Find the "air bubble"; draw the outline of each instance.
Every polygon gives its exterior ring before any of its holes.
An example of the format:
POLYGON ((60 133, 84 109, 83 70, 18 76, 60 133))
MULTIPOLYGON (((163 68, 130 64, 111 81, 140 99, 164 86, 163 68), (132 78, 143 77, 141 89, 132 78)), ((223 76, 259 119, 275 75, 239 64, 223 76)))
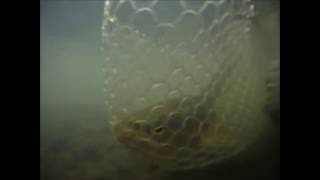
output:
POLYGON ((196 68, 199 69, 203 69, 203 65, 200 64, 199 66, 198 64, 196 68))
POLYGON ((112 59, 110 57, 106 57, 105 60, 107 62, 108 62, 112 59))
POLYGON ((123 112, 127 114, 128 113, 128 109, 126 108, 122 108, 122 112, 123 112))
POLYGON ((123 82, 121 85, 125 88, 129 87, 128 86, 126 82, 123 82))
POLYGON ((170 92, 168 96, 168 97, 172 99, 177 98, 181 95, 180 94, 178 90, 174 90, 170 92))
POLYGON ((247 33, 251 30, 249 29, 251 28, 247 27, 245 29, 244 27, 244 32, 247 33))
POLYGON ((139 97, 138 96, 137 101, 144 102, 147 100, 143 97, 139 97))
POLYGON ((255 7, 252 3, 250 6, 250 10, 254 10, 255 8, 255 7))
POLYGON ((186 76, 184 79, 187 81, 192 79, 191 76, 186 76))
POLYGON ((164 53, 165 52, 165 48, 161 48, 160 53, 164 53))
POLYGON ((112 68, 112 73, 117 74, 117 69, 116 68, 112 68))
POLYGON ((158 84, 154 84, 151 89, 156 89, 163 86, 163 83, 156 83, 158 84))
POLYGON ((111 99, 115 98, 115 94, 114 93, 110 93, 109 98, 110 96, 110 100, 111 99))
POLYGON ((115 42, 116 43, 112 43, 112 46, 116 48, 120 45, 119 44, 115 42))
POLYGON ((180 73, 182 70, 182 68, 178 68, 174 70, 173 73, 174 75, 180 73))

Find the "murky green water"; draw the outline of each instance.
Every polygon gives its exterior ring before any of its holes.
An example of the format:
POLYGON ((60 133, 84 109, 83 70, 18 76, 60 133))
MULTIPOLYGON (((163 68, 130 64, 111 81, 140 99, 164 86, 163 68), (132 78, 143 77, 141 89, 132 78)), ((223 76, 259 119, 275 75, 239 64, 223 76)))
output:
MULTIPOLYGON (((219 165, 206 167, 202 169, 160 173, 153 174, 153 167, 143 164, 135 164, 140 157, 129 157, 128 149, 118 143, 110 131, 108 122, 110 117, 107 113, 104 101, 103 83, 105 78, 101 69, 103 65, 103 56, 100 51, 101 43, 101 26, 103 15, 104 1, 49 1, 42 0, 41 5, 41 128, 40 162, 41 179, 48 180, 61 180, 68 179, 72 180, 133 179, 210 179, 227 180, 232 179, 257 180, 278 179, 280 171, 280 162, 279 158, 280 140, 278 124, 271 124, 270 130, 264 139, 251 146, 244 154, 219 165)), ((259 54, 267 59, 274 59, 279 58, 279 6, 274 6, 273 1, 262 0, 256 2, 257 14, 253 20, 255 41, 259 54)), ((276 106, 278 102, 273 102, 272 107, 276 106)))

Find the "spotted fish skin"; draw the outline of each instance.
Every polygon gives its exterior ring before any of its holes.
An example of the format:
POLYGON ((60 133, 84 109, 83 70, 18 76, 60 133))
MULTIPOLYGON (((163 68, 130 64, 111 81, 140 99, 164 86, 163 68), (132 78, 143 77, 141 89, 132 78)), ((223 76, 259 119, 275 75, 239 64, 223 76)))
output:
POLYGON ((263 111, 265 106, 266 94, 264 75, 259 69, 259 61, 254 58, 250 35, 251 23, 250 18, 255 10, 248 0, 236 1, 221 0, 209 1, 166 0, 140 1, 127 0, 115 1, 105 1, 105 15, 103 27, 103 53, 105 53, 105 63, 104 70, 106 74, 105 84, 106 102, 111 118, 114 136, 128 148, 133 149, 154 160, 171 168, 178 169, 187 169, 200 167, 219 162, 240 152, 249 144, 255 140, 266 119, 263 111))

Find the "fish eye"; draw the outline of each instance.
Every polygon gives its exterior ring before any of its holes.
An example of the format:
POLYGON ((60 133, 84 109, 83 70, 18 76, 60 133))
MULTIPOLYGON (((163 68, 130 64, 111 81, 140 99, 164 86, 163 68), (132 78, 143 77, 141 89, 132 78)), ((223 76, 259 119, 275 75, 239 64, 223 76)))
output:
POLYGON ((161 134, 165 129, 165 127, 161 126, 160 126, 156 128, 155 127, 154 132, 157 134, 161 134))

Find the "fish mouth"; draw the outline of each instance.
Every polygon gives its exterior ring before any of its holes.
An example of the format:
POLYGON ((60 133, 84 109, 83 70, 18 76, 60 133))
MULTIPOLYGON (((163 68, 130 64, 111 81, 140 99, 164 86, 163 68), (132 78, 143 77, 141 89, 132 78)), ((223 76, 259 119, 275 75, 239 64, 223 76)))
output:
POLYGON ((129 127, 125 126, 121 123, 117 123, 112 125, 113 133, 119 142, 135 152, 139 152, 152 158, 171 159, 175 158, 174 157, 170 155, 175 150, 172 149, 171 151, 167 151, 168 147, 167 146, 169 145, 162 144, 153 140, 152 138, 143 136, 136 131, 129 127))
POLYGON ((150 149, 149 144, 151 144, 150 140, 146 138, 142 137, 138 135, 138 132, 127 126, 121 123, 114 123, 112 127, 113 133, 119 142, 133 149, 141 149, 145 148, 150 149))

